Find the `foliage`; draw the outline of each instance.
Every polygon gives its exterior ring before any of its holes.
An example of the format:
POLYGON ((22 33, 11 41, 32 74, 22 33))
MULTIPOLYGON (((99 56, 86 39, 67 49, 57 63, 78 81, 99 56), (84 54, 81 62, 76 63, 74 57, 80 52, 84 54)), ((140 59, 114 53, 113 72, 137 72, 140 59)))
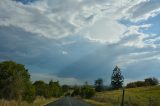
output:
POLYGON ((60 97, 62 94, 62 89, 59 83, 59 81, 57 81, 53 82, 52 79, 49 83, 49 87, 50 93, 52 97, 60 97))
POLYGON ((58 97, 62 95, 62 93, 61 86, 60 86, 58 81, 54 82, 52 80, 48 83, 50 84, 48 84, 43 81, 40 80, 35 82, 34 82, 33 86, 34 84, 36 91, 36 95, 39 96, 43 96, 47 98, 52 97, 58 97))
POLYGON ((59 98, 47 98, 47 99, 43 97, 36 97, 36 98, 33 103, 29 103, 25 101, 19 101, 11 100, 7 101, 9 100, 0 99, 0 106, 43 106, 43 105, 48 103, 52 101, 55 101, 59 98))
MULTIPOLYGON (((24 99, 29 100, 25 98, 30 95, 31 96, 31 94, 29 94, 27 93, 29 88, 27 87, 31 87, 32 88, 31 82, 30 80, 30 76, 27 69, 25 69, 24 65, 20 64, 15 63, 17 62, 9 61, 5 61, 0 63, 0 98, 2 98, 10 100, 14 99, 16 100, 20 100, 24 99)), ((34 100, 34 89, 32 93, 32 98, 30 98, 29 102, 34 100)))
POLYGON ((119 66, 116 66, 113 71, 111 78, 111 86, 113 89, 117 89, 122 87, 124 80, 124 78, 121 73, 120 68, 117 67, 119 66))
POLYGON ((65 93, 69 92, 70 88, 70 86, 66 85, 62 85, 62 92, 65 93))
POLYGON ((81 89, 81 95, 80 93, 81 97, 86 98, 90 98, 94 96, 95 95, 95 91, 92 87, 88 85, 84 85, 81 89))
POLYGON ((96 80, 95 81, 95 90, 98 92, 100 92, 104 90, 103 80, 100 78, 96 80))
POLYGON ((145 83, 148 85, 158 85, 159 83, 158 79, 153 77, 154 78, 147 78, 145 79, 145 83))
POLYGON ((35 81, 33 85, 34 85, 36 92, 36 96, 41 96, 48 97, 47 90, 47 85, 44 81, 38 80, 40 81, 35 81))
MULTIPOLYGON (((146 87, 133 88, 125 89, 125 93, 124 104, 125 102, 124 106, 160 106, 160 86, 144 86, 146 87)), ((113 90, 111 91, 99 92, 95 94, 96 95, 92 98, 91 98, 93 105, 98 106, 120 106, 121 102, 122 92, 122 90, 113 90)))
POLYGON ((143 81, 139 81, 133 82, 128 83, 126 87, 129 88, 141 87, 146 86, 151 86, 158 85, 158 83, 159 83, 157 78, 147 78, 143 81))
POLYGON ((73 87, 73 91, 71 95, 72 96, 79 96, 81 93, 81 87, 77 86, 75 86, 73 87))
POLYGON ((139 87, 147 86, 145 82, 143 81, 138 81, 134 82, 128 83, 126 87, 128 88, 132 88, 139 87))
POLYGON ((89 98, 93 97, 95 93, 95 89, 91 86, 86 83, 86 84, 81 87, 75 86, 74 88, 74 92, 73 90, 72 96, 81 96, 83 98, 89 98))
POLYGON ((34 101, 36 97, 35 92, 35 88, 34 85, 33 87, 31 83, 27 85, 26 88, 26 89, 23 96, 23 100, 30 102, 30 103, 34 101))

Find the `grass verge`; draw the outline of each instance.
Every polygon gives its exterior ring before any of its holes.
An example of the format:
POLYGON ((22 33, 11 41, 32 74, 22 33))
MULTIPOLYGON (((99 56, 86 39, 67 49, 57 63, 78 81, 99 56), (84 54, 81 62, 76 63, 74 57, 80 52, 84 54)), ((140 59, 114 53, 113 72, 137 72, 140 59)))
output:
MULTIPOLYGON (((154 86, 152 87, 146 87, 134 88, 126 89, 125 91, 125 95, 124 106, 160 106, 160 86, 154 86)), ((89 100, 84 100, 87 102, 96 106, 120 106, 121 102, 122 92, 122 90, 116 90, 112 91, 108 91, 97 93, 93 98, 89 100)))
POLYGON ((13 100, 12 101, 2 100, 4 99, 0 100, 0 106, 43 106, 43 105, 48 103, 54 101, 58 100, 58 98, 52 98, 46 99, 43 97, 37 97, 33 103, 28 103, 24 101, 18 101, 20 102, 13 100))

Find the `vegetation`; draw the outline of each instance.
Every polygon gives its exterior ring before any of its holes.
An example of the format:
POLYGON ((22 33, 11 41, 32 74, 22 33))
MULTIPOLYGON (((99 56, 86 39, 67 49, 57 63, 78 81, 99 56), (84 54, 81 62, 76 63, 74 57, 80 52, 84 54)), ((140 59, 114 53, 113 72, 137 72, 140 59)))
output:
POLYGON ((146 86, 151 86, 158 85, 159 82, 157 78, 147 78, 143 81, 139 81, 133 82, 128 83, 126 87, 129 88, 141 87, 146 86))
MULTIPOLYGON (((117 66, 114 68, 113 73, 111 79, 111 87, 109 87, 109 90, 104 92, 104 88, 103 81, 101 78, 95 80, 95 86, 90 85, 89 86, 87 82, 82 86, 76 86, 72 87, 67 85, 60 86, 59 81, 49 81, 49 83, 40 80, 36 81, 32 84, 28 70, 21 64, 19 64, 13 61, 6 61, 0 63, 0 106, 40 106, 45 103, 47 103, 47 100, 57 100, 53 98, 55 98, 59 97, 63 95, 80 97, 86 99, 86 101, 97 106, 118 106, 121 102, 122 92, 121 88, 123 84, 123 77, 120 70, 117 66), (120 89, 118 90, 115 89, 120 89), (44 98, 49 98, 47 99, 44 98)), ((143 80, 145 81, 139 81, 128 83, 126 87, 125 94, 125 106, 160 106, 160 86, 157 86, 159 83, 158 79, 154 78, 147 78, 143 80), (139 88, 134 88, 136 87, 141 87, 139 88), (141 86, 146 86, 144 87, 141 86)))
MULTIPOLYGON (((160 106, 160 86, 149 86, 147 87, 131 88, 125 89, 125 93, 124 106, 160 106)), ((121 102, 122 92, 122 90, 113 90, 115 91, 110 91, 100 92, 96 93, 96 94, 92 99, 88 100, 85 100, 88 102, 95 105, 96 106, 120 106, 121 102)))
POLYGON ((117 89, 122 87, 124 80, 123 76, 122 75, 119 67, 117 66, 116 66, 113 71, 111 78, 111 85, 112 89, 117 89))
POLYGON ((43 81, 36 81, 33 85, 30 79, 30 75, 27 69, 25 69, 24 65, 16 63, 17 62, 11 61, 0 62, 0 99, 2 100, 4 99, 8 101, 26 101, 30 103, 34 101, 37 95, 38 96, 42 96, 46 98, 56 97, 60 97, 63 93, 60 85, 58 81, 53 82, 52 79, 48 84, 43 81))
POLYGON ((1 100, 3 98, 9 100, 25 100, 29 102, 32 102, 35 98, 35 90, 30 80, 30 76, 27 69, 25 69, 24 65, 20 64, 15 63, 17 62, 10 61, 7 61, 0 63, 0 96, 1 100))
POLYGON ((70 95, 75 96, 79 96, 83 98, 90 98, 94 96, 95 94, 95 89, 91 86, 86 83, 86 84, 80 87, 76 86, 75 86, 72 94, 70 95))
POLYGON ((36 97, 36 98, 33 103, 29 103, 25 101, 21 101, 11 100, 7 100, 1 99, 0 102, 0 106, 43 106, 43 105, 48 103, 52 101, 55 101, 59 98, 47 98, 47 99, 43 97, 36 97))
POLYGON ((104 90, 103 80, 104 79, 100 78, 96 80, 95 81, 95 90, 98 92, 100 92, 104 90))
POLYGON ((85 85, 81 88, 81 90, 80 94, 82 98, 90 98, 94 96, 95 94, 95 89, 87 84, 85 85))

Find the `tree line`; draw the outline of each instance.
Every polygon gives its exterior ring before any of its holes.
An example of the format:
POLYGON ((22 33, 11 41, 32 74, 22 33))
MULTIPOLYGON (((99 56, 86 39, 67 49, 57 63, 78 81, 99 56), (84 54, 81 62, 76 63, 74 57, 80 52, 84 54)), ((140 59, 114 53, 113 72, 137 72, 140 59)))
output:
POLYGON ((126 85, 126 88, 134 88, 139 87, 150 86, 154 86, 159 84, 159 83, 158 79, 153 77, 154 78, 147 78, 143 80, 145 81, 139 81, 131 82, 126 85))
POLYGON ((91 86, 86 83, 82 86, 74 86, 62 85, 62 87, 59 83, 59 81, 54 81, 50 80, 49 83, 47 83, 41 80, 37 81, 36 81, 33 83, 32 83, 29 72, 28 71, 23 64, 19 64, 13 61, 3 61, 5 62, 0 62, 0 99, 23 101, 32 102, 35 100, 36 96, 42 96, 46 98, 55 97, 59 97, 64 95, 77 96, 79 95, 84 98, 88 98, 92 97, 95 93, 94 87, 91 86))
MULTIPOLYGON (((101 92, 105 90, 112 90, 122 88, 124 80, 124 79, 123 75, 122 75, 119 67, 117 65, 114 69, 111 78, 111 85, 107 87, 103 84, 103 82, 102 78, 98 78, 97 81, 96 79, 94 85, 90 85, 86 82, 84 85, 78 86, 60 85, 59 81, 54 81, 50 80, 49 83, 47 83, 41 80, 32 83, 29 72, 28 71, 23 64, 19 64, 13 61, 3 61, 5 62, 0 62, 0 99, 14 100, 18 100, 32 102, 35 100, 36 96, 42 96, 46 98, 54 97, 67 96, 78 96, 84 98, 90 98, 94 96, 96 92, 101 92)), ((128 83, 126 87, 129 88, 144 86, 151 86, 156 85, 158 84, 158 80, 155 78, 148 78, 143 81, 140 81, 128 83)))

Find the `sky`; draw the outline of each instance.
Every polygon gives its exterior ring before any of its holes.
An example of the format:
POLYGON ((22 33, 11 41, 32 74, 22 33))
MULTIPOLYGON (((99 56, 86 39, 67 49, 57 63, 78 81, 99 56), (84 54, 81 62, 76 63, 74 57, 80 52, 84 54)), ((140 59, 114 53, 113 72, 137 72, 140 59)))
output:
POLYGON ((0 61, 12 60, 24 64, 31 74, 32 81, 41 80, 47 81, 51 80, 59 80, 61 84, 68 84, 73 85, 78 84, 82 84, 86 81, 93 84, 94 80, 98 78, 102 78, 106 84, 110 84, 111 75, 113 70, 116 65, 120 68, 125 79, 125 83, 132 81, 141 80, 148 77, 155 77, 160 79, 160 5, 160 0, 0 0, 0 61))

